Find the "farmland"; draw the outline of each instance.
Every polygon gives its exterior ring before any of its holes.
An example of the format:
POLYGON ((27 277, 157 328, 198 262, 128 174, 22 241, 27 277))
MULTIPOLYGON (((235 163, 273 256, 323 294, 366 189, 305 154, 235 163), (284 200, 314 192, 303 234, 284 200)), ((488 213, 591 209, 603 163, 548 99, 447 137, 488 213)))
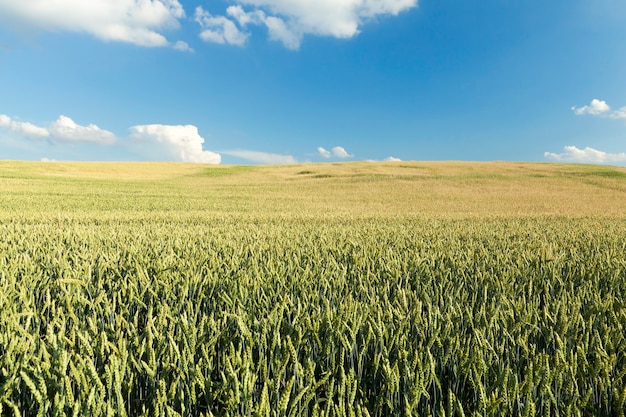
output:
POLYGON ((256 167, 153 163, 36 163, 0 161, 0 415, 180 415, 203 416, 572 415, 625 415, 626 407, 626 169, 600 166, 510 163, 421 162, 316 164, 256 167))

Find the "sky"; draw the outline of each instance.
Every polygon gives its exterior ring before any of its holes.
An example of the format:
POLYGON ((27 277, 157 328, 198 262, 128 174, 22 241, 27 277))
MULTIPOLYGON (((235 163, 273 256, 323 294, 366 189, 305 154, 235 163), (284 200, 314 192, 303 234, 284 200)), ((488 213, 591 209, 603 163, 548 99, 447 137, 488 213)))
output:
POLYGON ((626 0, 69 0, 0 0, 0 160, 83 161, 178 161, 215 164, 284 164, 331 161, 438 160, 572 162, 626 165, 626 0))

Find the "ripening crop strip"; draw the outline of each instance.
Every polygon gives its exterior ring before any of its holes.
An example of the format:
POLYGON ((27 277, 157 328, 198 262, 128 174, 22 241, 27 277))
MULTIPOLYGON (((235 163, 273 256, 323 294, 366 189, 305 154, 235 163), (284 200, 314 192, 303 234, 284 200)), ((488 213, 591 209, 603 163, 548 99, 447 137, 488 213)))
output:
POLYGON ((607 219, 511 218, 474 220, 364 219, 269 219, 151 218, 98 222, 92 219, 24 221, 7 219, 0 224, 0 416, 92 415, 275 416, 504 415, 625 415, 626 403, 626 228, 623 221, 607 219))

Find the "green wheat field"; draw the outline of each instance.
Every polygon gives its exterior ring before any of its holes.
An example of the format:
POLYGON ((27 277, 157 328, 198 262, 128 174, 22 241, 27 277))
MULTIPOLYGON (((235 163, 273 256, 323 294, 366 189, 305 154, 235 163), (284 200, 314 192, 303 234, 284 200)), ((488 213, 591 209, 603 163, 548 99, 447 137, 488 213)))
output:
POLYGON ((313 164, 278 166, 210 166, 168 163, 78 163, 1 161, 0 166, 0 416, 622 416, 626 415, 626 167, 525 163, 422 162, 313 164))

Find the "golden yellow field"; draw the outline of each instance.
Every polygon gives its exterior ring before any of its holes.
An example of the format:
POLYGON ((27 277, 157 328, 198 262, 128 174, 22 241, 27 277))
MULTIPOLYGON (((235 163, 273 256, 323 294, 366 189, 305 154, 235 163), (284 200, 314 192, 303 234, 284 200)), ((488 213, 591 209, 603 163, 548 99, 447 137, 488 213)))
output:
POLYGON ((95 214, 119 210, 176 212, 182 215, 191 213, 268 216, 341 216, 390 217, 401 216, 446 217, 523 216, 626 217, 626 168, 586 165, 495 162, 421 162, 314 164, 283 166, 210 166, 174 163, 66 163, 0 162, 0 186, 2 190, 2 214, 79 212, 95 214))

